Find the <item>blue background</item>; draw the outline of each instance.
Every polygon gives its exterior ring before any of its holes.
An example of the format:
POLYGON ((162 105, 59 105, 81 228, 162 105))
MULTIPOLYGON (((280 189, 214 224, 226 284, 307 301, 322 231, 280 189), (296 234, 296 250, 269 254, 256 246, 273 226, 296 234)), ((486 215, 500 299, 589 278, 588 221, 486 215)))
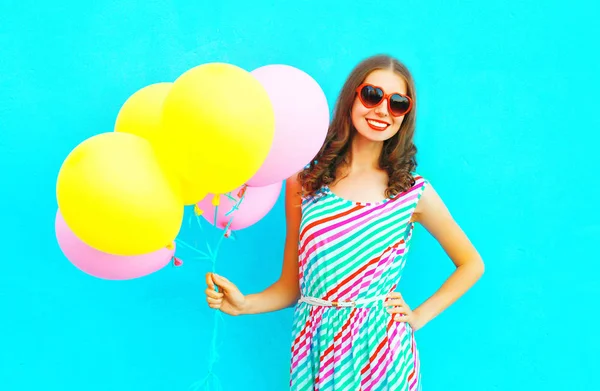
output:
MULTIPOLYGON (((597 307, 599 263, 595 244, 600 233, 598 201, 599 136, 598 97, 598 6, 591 2, 525 1, 332 1, 322 2, 138 0, 55 1, 3 0, 0 6, 0 146, 3 261, 0 270, 0 390, 183 390, 206 375, 214 317, 203 301, 204 275, 211 265, 192 259, 193 253, 182 249, 178 254, 186 263, 134 281, 108 282, 78 272, 62 255, 54 238, 55 180, 61 163, 71 149, 89 136, 111 130, 119 108, 131 93, 151 83, 174 80, 182 72, 201 63, 224 60, 249 70, 271 63, 287 63, 308 72, 322 85, 331 105, 351 68, 366 56, 386 51, 404 61, 415 75, 420 102, 417 135, 419 172, 429 178, 486 261, 486 275, 465 297, 417 333, 426 390, 600 390, 597 375, 599 343, 597 307)), ((282 390, 287 388, 291 310, 276 313, 225 319, 219 327, 219 360, 214 368, 225 390, 282 390)), ((248 293, 264 289, 278 276, 283 248, 283 196, 268 217, 224 243, 216 269, 248 293)), ((419 226, 401 289, 412 308, 417 306, 439 287, 454 267, 435 241, 419 226)), ((208 235, 186 221, 181 238, 201 246, 208 235)))

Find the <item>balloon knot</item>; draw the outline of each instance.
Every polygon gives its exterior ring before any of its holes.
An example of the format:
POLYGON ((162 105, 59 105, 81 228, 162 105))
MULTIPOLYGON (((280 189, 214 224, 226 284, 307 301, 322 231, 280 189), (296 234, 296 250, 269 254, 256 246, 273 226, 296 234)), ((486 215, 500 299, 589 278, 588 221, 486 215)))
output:
POLYGON ((198 205, 195 205, 194 208, 194 212, 196 216, 200 216, 205 212, 200 208, 198 206, 198 205))
POLYGON ((220 202, 220 196, 219 194, 215 194, 212 201, 212 205, 216 207, 219 206, 220 202))
POLYGON ((242 198, 244 195, 248 186, 245 184, 244 184, 237 194, 238 198, 242 198))
POLYGON ((183 265, 183 261, 180 259, 176 257, 173 257, 173 266, 178 267, 182 266, 183 265))
POLYGON ((225 238, 229 238, 230 237, 232 233, 231 229, 227 229, 224 235, 225 238))

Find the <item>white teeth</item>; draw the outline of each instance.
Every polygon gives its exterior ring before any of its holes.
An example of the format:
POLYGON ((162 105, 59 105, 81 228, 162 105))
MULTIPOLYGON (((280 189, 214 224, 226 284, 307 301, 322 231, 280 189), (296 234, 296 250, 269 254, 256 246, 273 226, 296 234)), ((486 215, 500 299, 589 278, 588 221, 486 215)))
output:
POLYGON ((387 127, 388 125, 388 124, 368 119, 367 118, 367 122, 372 125, 378 128, 383 129, 387 127))

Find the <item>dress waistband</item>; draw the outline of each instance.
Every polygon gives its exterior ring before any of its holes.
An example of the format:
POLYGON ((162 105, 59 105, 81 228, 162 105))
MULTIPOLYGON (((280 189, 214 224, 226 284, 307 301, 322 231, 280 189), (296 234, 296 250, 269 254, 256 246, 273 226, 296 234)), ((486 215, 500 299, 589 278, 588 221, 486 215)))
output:
POLYGON ((369 298, 347 301, 330 301, 313 297, 302 296, 297 303, 305 303, 313 306, 330 307, 349 307, 364 306, 379 301, 385 301, 389 295, 382 295, 369 298))

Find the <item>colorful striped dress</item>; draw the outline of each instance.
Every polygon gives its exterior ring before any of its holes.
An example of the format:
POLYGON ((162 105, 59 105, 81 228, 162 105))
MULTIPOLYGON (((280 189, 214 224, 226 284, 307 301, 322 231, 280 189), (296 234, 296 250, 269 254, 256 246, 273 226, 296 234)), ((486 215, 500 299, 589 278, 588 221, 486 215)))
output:
POLYGON ((299 243, 299 272, 301 299, 295 307, 293 333, 290 386, 293 391, 385 391, 421 390, 419 356, 412 330, 408 323, 394 321, 381 299, 395 290, 405 264, 414 225, 410 219, 428 181, 415 173, 415 184, 409 190, 377 203, 360 203, 340 198, 325 185, 315 196, 303 199, 299 243))

